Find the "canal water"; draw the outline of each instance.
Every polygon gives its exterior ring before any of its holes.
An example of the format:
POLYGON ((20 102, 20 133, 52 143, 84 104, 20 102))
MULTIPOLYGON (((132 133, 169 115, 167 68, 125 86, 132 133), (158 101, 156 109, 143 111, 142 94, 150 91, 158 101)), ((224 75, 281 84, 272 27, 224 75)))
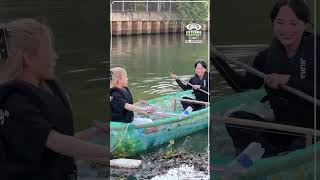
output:
MULTIPOLYGON (((185 43, 185 35, 178 33, 176 34, 144 35, 136 36, 112 36, 112 46, 110 68, 119 66, 125 68, 128 74, 128 86, 133 94, 134 102, 151 99, 171 93, 181 91, 181 88, 170 77, 170 73, 174 73, 183 80, 188 80, 194 75, 194 64, 197 59, 203 59, 207 61, 208 57, 208 33, 203 34, 203 44, 189 44, 185 43)), ((191 136, 192 146, 199 151, 203 151, 206 149, 208 142, 208 137, 207 130, 203 130, 191 136), (196 138, 201 135, 201 138, 196 138)))
MULTIPOLYGON (((112 46, 110 68, 119 66, 125 68, 128 74, 128 86, 133 94, 134 102, 151 99, 171 93, 182 91, 178 84, 170 78, 170 73, 174 73, 180 78, 187 81, 194 75, 194 64, 197 59, 205 59, 208 63, 208 33, 203 33, 203 43, 199 44, 185 44, 185 34, 176 33, 176 34, 145 35, 135 36, 112 36, 112 46)), ((193 152, 207 152, 208 144, 208 129, 204 129, 188 136, 190 146, 188 147, 188 151, 193 152)), ((168 143, 143 153, 142 156, 148 156, 149 153, 160 152, 166 153, 167 149, 168 143)), ((175 147, 179 148, 183 143, 187 137, 183 137, 175 140, 175 147)), ((162 179, 166 179, 166 177, 161 177, 162 179)))

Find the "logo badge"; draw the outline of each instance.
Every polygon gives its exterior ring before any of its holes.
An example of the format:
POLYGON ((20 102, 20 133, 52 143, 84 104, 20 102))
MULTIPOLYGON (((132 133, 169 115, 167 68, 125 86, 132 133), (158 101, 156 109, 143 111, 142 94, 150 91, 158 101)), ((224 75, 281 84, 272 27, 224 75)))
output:
POLYGON ((196 23, 190 23, 192 24, 188 24, 186 27, 187 31, 186 29, 185 34, 186 38, 185 43, 202 43, 203 41, 201 40, 202 34, 201 25, 196 23))

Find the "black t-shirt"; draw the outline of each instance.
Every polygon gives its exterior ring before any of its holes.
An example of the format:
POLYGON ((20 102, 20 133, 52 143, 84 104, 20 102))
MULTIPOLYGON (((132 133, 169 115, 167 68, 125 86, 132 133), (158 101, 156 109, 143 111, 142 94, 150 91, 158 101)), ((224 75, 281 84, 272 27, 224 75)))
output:
POLYGON ((114 87, 110 89, 110 104, 112 115, 112 119, 110 120, 120 122, 130 123, 133 121, 134 117, 134 113, 125 109, 125 105, 126 103, 133 104, 133 100, 132 95, 129 89, 130 88, 125 87, 122 89, 115 87, 114 87))
MULTIPOLYGON (((204 90, 204 91, 208 92, 208 87, 209 83, 208 78, 208 74, 206 71, 202 79, 196 74, 189 80, 189 84, 190 83, 194 85, 200 85, 200 89, 204 90)), ((193 90, 193 92, 196 98, 196 100, 208 102, 209 96, 205 93, 202 92, 198 90, 193 90)), ((176 81, 180 87, 184 90, 189 90, 193 88, 189 85, 186 85, 182 83, 178 78, 176 81)))
MULTIPOLYGON (((281 74, 286 74, 290 75, 288 86, 295 88, 311 96, 315 93, 317 98, 320 99, 320 75, 318 72, 320 68, 319 58, 320 50, 320 46, 314 47, 314 40, 315 36, 320 41, 319 35, 313 35, 315 34, 305 32, 303 36, 300 44, 294 57, 288 58, 285 49, 278 39, 274 39, 268 48, 258 53, 255 58, 252 66, 256 69, 266 74, 276 73, 281 74), (317 91, 314 93, 314 88, 315 82, 317 91), (317 56, 314 58, 314 51, 316 51, 317 56), (317 83, 315 81, 314 74, 316 74, 317 83)), ((312 104, 301 98, 293 94, 283 90, 274 90, 267 86, 265 86, 268 95, 265 99, 269 100, 277 121, 281 123, 305 127, 310 128, 314 128, 314 109, 312 104)), ((248 89, 255 89, 259 88, 264 84, 264 80, 252 74, 248 73, 243 77, 234 72, 227 64, 221 61, 218 57, 216 60, 221 69, 219 71, 239 92, 248 89)), ((316 112, 320 112, 318 107, 316 112)), ((318 129, 320 127, 318 123, 318 129)))
POLYGON ((68 157, 55 153, 46 147, 46 143, 49 132, 53 129, 62 134, 69 135, 73 135, 73 125, 71 109, 70 110, 69 104, 66 104, 66 97, 54 81, 47 82, 54 94, 25 82, 10 82, 5 84, 0 87, 0 105, 1 109, 9 113, 1 127, 1 133, 6 149, 6 161, 10 163, 23 164, 32 169, 40 169, 32 175, 19 174, 9 175, 10 179, 35 179, 62 180, 67 179, 67 176, 76 170, 73 158, 68 157))

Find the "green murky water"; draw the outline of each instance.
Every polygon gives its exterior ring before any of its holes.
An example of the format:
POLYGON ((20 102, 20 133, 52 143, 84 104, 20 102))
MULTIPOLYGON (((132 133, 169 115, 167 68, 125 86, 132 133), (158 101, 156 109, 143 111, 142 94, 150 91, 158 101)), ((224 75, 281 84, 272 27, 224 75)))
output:
MULTIPOLYGON (((112 37, 112 47, 110 68, 120 66, 126 69, 128 74, 128 85, 133 95, 134 103, 141 99, 146 100, 165 95, 169 93, 181 91, 181 88, 173 81, 169 77, 171 72, 173 72, 182 79, 188 80, 194 75, 194 62, 199 58, 207 60, 208 58, 208 33, 204 33, 203 40, 205 41, 201 44, 186 44, 185 41, 184 34, 177 33, 179 34, 174 34, 152 35, 112 37)), ((207 129, 190 136, 195 150, 202 151, 207 147, 208 141, 207 129), (198 136, 202 138, 199 140, 198 136)))

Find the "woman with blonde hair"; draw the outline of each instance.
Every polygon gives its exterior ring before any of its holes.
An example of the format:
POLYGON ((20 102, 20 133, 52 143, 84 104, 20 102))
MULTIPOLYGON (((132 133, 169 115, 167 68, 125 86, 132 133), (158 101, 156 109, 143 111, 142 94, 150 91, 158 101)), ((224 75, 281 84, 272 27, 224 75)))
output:
POLYGON ((0 129, 0 146, 1 154, 0 159, 1 163, 6 163, 12 165, 12 169, 5 176, 1 176, 1 179, 28 179, 65 180, 76 179, 77 176, 74 158, 79 159, 92 160, 99 159, 107 162, 108 152, 108 147, 88 143, 80 139, 88 139, 87 133, 83 132, 78 134, 74 138, 73 120, 71 107, 67 95, 56 82, 55 71, 56 60, 58 56, 54 50, 52 33, 48 27, 32 19, 18 19, 0 27, 0 110, 1 118, 0 129), (25 171, 23 175, 13 171, 12 170, 18 170, 19 167, 25 171))
POLYGON ((143 113, 144 114, 152 113, 156 110, 152 107, 143 108, 135 105, 133 105, 133 100, 132 95, 128 87, 128 79, 126 70, 120 67, 116 67, 109 70, 111 71, 110 90, 110 104, 112 115, 112 121, 115 121, 128 123, 139 124, 152 123, 152 120, 147 118, 135 118, 133 112, 143 113))

